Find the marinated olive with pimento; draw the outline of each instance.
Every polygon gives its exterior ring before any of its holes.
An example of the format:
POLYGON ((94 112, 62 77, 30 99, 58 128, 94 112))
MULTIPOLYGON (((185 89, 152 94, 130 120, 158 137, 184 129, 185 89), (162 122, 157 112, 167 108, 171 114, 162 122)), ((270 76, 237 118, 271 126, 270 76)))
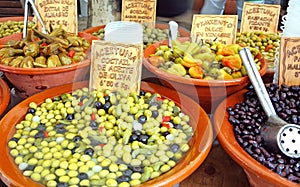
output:
MULTIPOLYGON (((157 48, 155 53, 149 55, 148 61, 154 66, 162 70, 182 77, 189 78, 208 80, 225 80, 243 77, 243 76, 247 76, 247 72, 243 64, 238 52, 241 48, 241 46, 237 44, 224 45, 224 44, 215 42, 210 44, 206 43, 197 43, 195 42, 174 40, 172 41, 173 51, 166 45, 162 44, 157 48)), ((263 58, 257 49, 251 47, 251 51, 255 60, 258 70, 262 69, 261 68, 261 62, 263 58)))
POLYGON ((44 34, 33 28, 33 29, 28 31, 27 37, 19 41, 11 40, 0 49, 0 64, 13 67, 20 68, 49 68, 63 66, 81 62, 87 58, 86 51, 90 46, 89 42, 84 38, 68 33, 64 30, 60 28, 56 28, 49 34, 44 34))
POLYGON ((8 146, 15 162, 24 175, 35 181, 47 186, 70 186, 74 185, 81 186, 134 186, 155 178, 172 169, 176 164, 189 149, 189 141, 193 134, 193 130, 189 123, 189 116, 183 113, 180 108, 172 101, 162 97, 158 94, 142 91, 138 94, 120 91, 96 90, 90 93, 88 88, 83 88, 70 93, 66 93, 54 98, 48 98, 39 106, 33 102, 29 103, 29 108, 24 120, 16 124, 16 132, 8 142, 8 146))
MULTIPOLYGON (((229 114, 228 120, 233 127, 234 134, 237 141, 240 145, 250 156, 273 172, 275 172, 282 177, 286 178, 291 181, 300 184, 300 158, 290 158, 281 153, 273 152, 264 144, 264 140, 260 134, 261 125, 265 124, 268 117, 265 113, 255 92, 254 87, 250 85, 247 92, 244 95, 243 101, 227 108, 228 116, 229 114)), ((289 86, 283 85, 280 87, 276 84, 267 84, 266 88, 275 110, 278 116, 283 119, 288 123, 295 124, 300 126, 300 93, 300 86, 289 86)), ((300 132, 298 132, 299 136, 300 132)))
MULTIPOLYGON (((4 37, 9 36, 16 33, 22 32, 24 27, 24 21, 14 21, 8 20, 10 21, 0 22, 0 38, 4 37)), ((36 24, 34 22, 30 21, 28 23, 28 28, 29 30, 36 27, 36 24)))

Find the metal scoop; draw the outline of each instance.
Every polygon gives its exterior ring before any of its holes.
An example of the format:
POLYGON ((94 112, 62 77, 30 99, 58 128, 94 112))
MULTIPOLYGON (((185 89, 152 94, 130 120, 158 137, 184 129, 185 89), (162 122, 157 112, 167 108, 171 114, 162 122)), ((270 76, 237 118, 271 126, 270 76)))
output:
POLYGON ((24 23, 23 34, 23 38, 26 38, 27 37, 28 29, 28 17, 29 7, 29 3, 30 3, 35 15, 36 15, 39 22, 41 23, 42 27, 42 33, 47 34, 48 34, 48 32, 44 23, 41 16, 40 15, 33 1, 34 0, 27 0, 25 1, 24 12, 24 23))
POLYGON ((264 140, 266 146, 270 151, 279 152, 281 151, 284 154, 289 157, 296 158, 300 158, 300 126, 295 124, 290 124, 286 122, 277 115, 272 104, 265 87, 260 75, 257 69, 251 53, 249 48, 244 48, 239 51, 241 58, 246 69, 248 73, 249 78, 253 85, 262 106, 268 118, 267 122, 261 127, 260 132, 264 140))
POLYGON ((176 40, 177 39, 178 29, 178 24, 174 21, 169 21, 169 33, 168 40, 169 38, 168 44, 171 50, 173 50, 172 44, 172 40, 176 40))

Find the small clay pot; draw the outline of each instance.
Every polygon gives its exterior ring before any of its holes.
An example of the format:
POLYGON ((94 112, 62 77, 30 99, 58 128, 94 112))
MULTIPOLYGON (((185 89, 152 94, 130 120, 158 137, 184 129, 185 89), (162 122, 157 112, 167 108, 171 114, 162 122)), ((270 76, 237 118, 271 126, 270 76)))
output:
MULTIPOLYGON (((210 120, 204 110, 194 101, 188 97, 176 91, 151 83, 141 82, 141 89, 147 92, 157 93, 166 98, 173 100, 181 109, 184 113, 190 116, 190 124, 194 130, 194 134, 189 143, 190 149, 176 165, 174 168, 162 175, 154 179, 148 181, 139 186, 155 187, 160 186, 165 186, 170 187, 181 182, 196 170, 206 158, 212 146, 213 138, 213 132, 210 120)), ((6 184, 10 186, 20 186, 41 187, 42 185, 33 181, 29 178, 25 177, 14 162, 14 159, 10 156, 7 144, 8 141, 12 136, 15 131, 15 125, 25 118, 24 117, 27 112, 29 103, 33 101, 40 105, 47 98, 52 98, 71 91, 88 86, 88 82, 87 81, 55 87, 34 95, 24 100, 13 108, 4 116, 0 122, 1 129, 0 134, 0 147, 1 151, 0 158, 0 178, 6 184)))
MULTIPOLYGON (((89 70, 90 66, 90 57, 88 57, 85 61, 69 65, 52 68, 16 68, 0 64, 0 71, 3 71, 5 76, 9 81, 16 89, 17 93, 20 97, 25 98, 34 94, 40 92, 49 88, 70 83, 86 80, 88 79, 89 70)), ((8 41, 13 40, 22 40, 22 33, 18 33, 0 39, 0 46, 5 45, 8 41)), ((85 38, 91 44, 93 40, 98 40, 98 38, 89 34, 83 32, 79 32, 78 36, 85 38)), ((90 49, 88 49, 86 53, 90 56, 90 49)))
POLYGON ((214 114, 214 128, 220 143, 224 149, 231 157, 234 160, 243 168, 249 180, 250 185, 253 187, 299 187, 299 184, 292 182, 285 178, 273 172, 258 162, 247 153, 239 144, 236 140, 234 134, 233 127, 228 120, 229 115, 226 110, 227 108, 232 106, 243 101, 243 95, 248 91, 244 89, 230 96, 226 100, 225 98, 217 108, 214 114))
MULTIPOLYGON (((189 96, 199 103, 207 113, 212 114, 221 101, 226 97, 231 94, 243 89, 250 81, 248 76, 233 79, 229 80, 208 80, 188 78, 181 77, 161 70, 150 63, 147 59, 150 55, 155 53, 157 48, 162 44, 167 44, 168 41, 161 41, 163 42, 153 44, 147 47, 144 52, 144 56, 143 65, 152 74, 148 75, 154 77, 148 77, 148 79, 159 79, 160 83, 169 88, 174 89, 185 94, 189 96)), ((266 65, 263 60, 261 64, 260 74, 262 77, 266 72, 266 65)), ((185 41, 189 40, 189 38, 179 38, 180 41, 185 41)))

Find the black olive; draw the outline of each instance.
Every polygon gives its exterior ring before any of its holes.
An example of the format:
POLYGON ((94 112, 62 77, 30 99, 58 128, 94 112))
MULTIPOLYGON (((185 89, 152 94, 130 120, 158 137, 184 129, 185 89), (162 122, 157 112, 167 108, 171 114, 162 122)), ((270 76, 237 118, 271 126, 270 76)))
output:
POLYGON ((140 94, 138 95, 142 96, 145 96, 146 92, 144 90, 140 90, 140 94))
POLYGON ((110 102, 106 102, 103 107, 103 108, 107 113, 110 107, 111 107, 111 103, 110 102))
POLYGON ((159 114, 158 110, 153 110, 152 113, 151 117, 156 118, 157 118, 159 114))
POLYGON ((144 170, 143 167, 141 167, 135 166, 137 167, 132 167, 133 172, 136 172, 143 173, 144 170))
POLYGON ((133 172, 131 169, 128 169, 124 171, 121 173, 125 176, 131 176, 133 172))
POLYGON ((29 108, 27 112, 28 113, 35 114, 36 110, 33 108, 29 108))
POLYGON ((38 131, 37 135, 36 133, 34 137, 37 138, 44 138, 44 132, 42 131, 38 131))
POLYGON ((73 120, 74 118, 74 114, 67 114, 66 119, 69 120, 73 120))
POLYGON ((150 102, 149 105, 149 107, 155 106, 159 109, 160 108, 160 104, 157 102, 150 102))
POLYGON ((81 180, 88 179, 88 175, 85 173, 81 173, 83 172, 79 173, 77 177, 81 180))
POLYGON ((132 134, 129 139, 130 142, 137 141, 139 137, 138 135, 134 134, 132 134))
POLYGON ((175 143, 170 146, 170 150, 174 153, 178 152, 180 150, 180 146, 177 144, 175 143))
POLYGON ((138 130, 137 130, 132 133, 136 134, 138 136, 142 135, 142 132, 138 130))
POLYGON ((107 95, 104 97, 105 101, 106 102, 110 102, 110 97, 111 96, 107 95))
POLYGON ((84 154, 91 156, 93 156, 94 152, 95 151, 91 148, 88 148, 84 150, 84 154))
POLYGON ((18 142, 19 139, 15 137, 13 137, 8 141, 13 141, 18 142))
POLYGON ((59 128, 58 129, 57 127, 56 132, 60 134, 63 134, 68 131, 63 127, 59 128))
POLYGON ((127 182, 129 182, 131 179, 131 177, 124 175, 121 176, 116 179, 118 183, 127 182))
POLYGON ((164 136, 166 136, 170 134, 167 130, 166 132, 160 133, 164 136))
POLYGON ((79 135, 75 135, 77 136, 74 136, 73 140, 74 142, 78 142, 82 140, 82 137, 79 135))
POLYGON ((90 128, 91 126, 93 130, 97 130, 98 128, 98 123, 95 121, 91 121, 90 124, 90 128))
POLYGON ((149 143, 148 142, 149 137, 146 135, 143 134, 139 136, 139 141, 145 144, 149 143))
POLYGON ((37 130, 40 131, 45 131, 46 130, 46 126, 44 125, 38 125, 37 130))
POLYGON ((98 109, 98 110, 102 108, 103 108, 103 104, 99 101, 96 101, 95 104, 96 109, 98 109))
POLYGON ((68 183, 64 183, 58 182, 56 186, 57 187, 68 187, 69 186, 68 183))
POLYGON ((147 117, 144 115, 142 115, 138 117, 138 122, 142 124, 143 124, 147 121, 147 117))
POLYGON ((33 171, 35 167, 34 165, 28 165, 25 170, 28 170, 33 171))
POLYGON ((89 97, 86 95, 82 95, 84 96, 81 96, 80 100, 81 102, 85 99, 89 97))
POLYGON ((174 124, 174 128, 177 129, 182 129, 184 127, 180 124, 174 124))

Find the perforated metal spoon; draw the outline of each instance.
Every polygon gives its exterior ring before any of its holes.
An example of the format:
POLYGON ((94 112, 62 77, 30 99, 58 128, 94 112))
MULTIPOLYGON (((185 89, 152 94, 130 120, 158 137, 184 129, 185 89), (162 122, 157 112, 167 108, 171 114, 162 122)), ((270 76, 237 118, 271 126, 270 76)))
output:
POLYGON ((263 82, 259 73, 257 69, 253 58, 249 48, 244 48, 239 51, 240 56, 247 71, 250 79, 262 106, 268 118, 267 122, 261 127, 260 131, 262 138, 263 136, 265 147, 271 151, 277 152, 281 152, 289 157, 296 158, 300 158, 300 126, 295 124, 290 124, 286 122, 277 115, 275 110, 272 104, 263 82))

